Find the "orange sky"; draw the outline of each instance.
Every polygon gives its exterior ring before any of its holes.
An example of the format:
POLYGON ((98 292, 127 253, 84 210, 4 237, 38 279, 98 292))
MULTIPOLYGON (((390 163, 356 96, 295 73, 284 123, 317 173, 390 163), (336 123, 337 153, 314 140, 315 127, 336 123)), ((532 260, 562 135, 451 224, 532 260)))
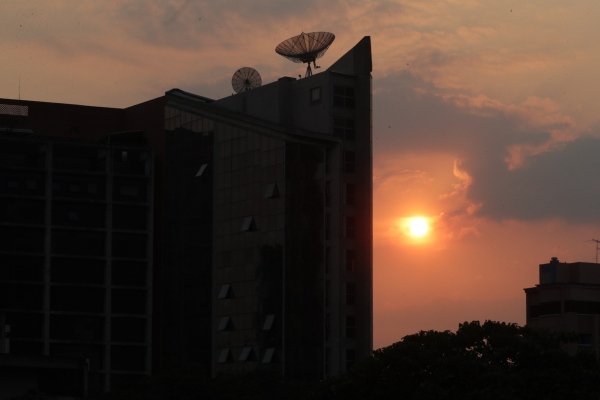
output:
POLYGON ((277 55, 273 50, 279 42, 303 31, 332 31, 337 38, 319 64, 325 69, 367 34, 372 38, 374 72, 374 174, 375 194, 374 319, 375 348, 384 346, 422 329, 456 329, 460 321, 489 319, 524 323, 524 288, 537 283, 537 265, 557 256, 561 261, 594 261, 595 247, 586 240, 600 237, 600 157, 599 90, 600 52, 598 48, 600 3, 550 0, 497 2, 472 0, 375 1, 357 0, 335 1, 143 0, 79 1, 11 0, 0 2, 0 97, 17 98, 23 99, 93 105, 124 107, 156 97, 175 87, 215 99, 231 95, 231 73, 245 65, 259 70, 264 83, 304 73, 304 68, 277 55), (431 232, 419 241, 407 237, 397 223, 416 214, 431 219, 431 232))

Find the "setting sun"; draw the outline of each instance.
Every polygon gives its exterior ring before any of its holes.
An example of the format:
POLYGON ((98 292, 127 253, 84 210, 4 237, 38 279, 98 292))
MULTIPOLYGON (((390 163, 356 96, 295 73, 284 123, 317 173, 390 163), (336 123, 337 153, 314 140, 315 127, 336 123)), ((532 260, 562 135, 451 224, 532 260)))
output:
POLYGON ((418 237, 420 237, 424 235, 428 232, 429 229, 428 224, 425 218, 417 217, 411 219, 409 225, 411 235, 418 237))

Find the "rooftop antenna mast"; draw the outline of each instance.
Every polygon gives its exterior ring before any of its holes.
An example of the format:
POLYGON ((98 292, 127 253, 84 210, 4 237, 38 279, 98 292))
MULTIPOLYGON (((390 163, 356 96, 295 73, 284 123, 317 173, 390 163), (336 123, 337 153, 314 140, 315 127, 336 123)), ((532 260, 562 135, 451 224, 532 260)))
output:
POLYGON ((588 240, 588 242, 595 242, 596 244, 596 257, 595 262, 598 263, 598 254, 600 250, 600 240, 596 239, 590 239, 592 240, 588 240))
POLYGON ((301 34, 293 37, 282 42, 276 47, 275 51, 284 57, 296 63, 308 63, 305 75, 307 77, 312 75, 311 61, 316 69, 321 67, 316 65, 316 60, 324 55, 335 38, 334 34, 327 32, 318 32, 306 33, 302 32, 301 34))

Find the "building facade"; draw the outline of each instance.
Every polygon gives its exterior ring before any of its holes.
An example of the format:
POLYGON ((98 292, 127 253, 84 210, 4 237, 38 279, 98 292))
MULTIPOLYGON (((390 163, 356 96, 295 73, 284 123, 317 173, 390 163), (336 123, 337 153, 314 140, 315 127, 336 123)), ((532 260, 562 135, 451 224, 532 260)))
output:
POLYGON ((188 364, 201 364, 214 375, 264 369, 300 379, 318 379, 339 373, 372 351, 372 151, 371 51, 370 38, 366 37, 327 70, 303 79, 287 78, 216 101, 175 89, 159 98, 124 109, 116 109, 0 99, 0 157, 2 216, 0 230, 9 238, 0 249, 0 323, 11 328, 0 339, 8 339, 11 345, 1 347, 0 368, 11 365, 16 357, 34 357, 20 362, 52 370, 51 358, 68 365, 64 380, 75 382, 82 373, 89 391, 105 391, 140 375, 188 364))
POLYGON ((566 350, 573 354, 579 349, 593 350, 600 355, 600 264, 581 262, 569 263, 561 262, 554 256, 549 263, 539 265, 539 284, 534 287, 524 289, 526 294, 526 325, 535 328, 546 328, 554 331, 569 332, 575 332, 578 336, 578 343, 570 343, 566 345, 566 350))
POLYGON ((12 129, 0 138, 0 235, 3 239, 0 244, 0 327, 5 329, 0 360, 2 375, 13 380, 24 374, 38 390, 50 394, 80 395, 85 391, 98 392, 116 382, 151 373, 151 337, 153 192, 154 178, 152 149, 139 144, 135 132, 111 135, 104 143, 91 143, 32 135, 12 129), (75 365, 56 360, 79 360, 75 365))

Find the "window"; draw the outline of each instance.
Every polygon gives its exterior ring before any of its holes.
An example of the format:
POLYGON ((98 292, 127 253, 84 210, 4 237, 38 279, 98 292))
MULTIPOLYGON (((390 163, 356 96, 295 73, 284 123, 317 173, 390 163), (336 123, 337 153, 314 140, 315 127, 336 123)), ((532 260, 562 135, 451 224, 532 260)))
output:
POLYGON ((29 190, 35 190, 37 187, 37 182, 34 180, 27 180, 26 183, 26 188, 29 190))
POLYGON ((339 86, 335 85, 334 88, 334 105, 342 107, 353 108, 355 104, 354 88, 345 86, 339 86))
POLYGON ((345 154, 345 172, 348 173, 354 173, 355 171, 355 162, 356 164, 355 156, 355 152, 353 151, 346 151, 345 154))
POLYGON ((251 216, 247 216, 249 217, 245 217, 242 227, 241 231, 256 231, 256 225, 253 217, 251 216))
POLYGON ((274 348, 267 348, 263 357, 262 363, 265 364, 270 363, 272 362, 275 350, 274 348))
POLYGON ((343 139, 352 141, 355 140, 355 122, 353 119, 335 118, 334 121, 334 135, 343 139))
POLYGON ((218 299, 224 299, 230 297, 231 289, 230 291, 231 285, 229 284, 223 284, 219 292, 218 299))
POLYGON ((132 197, 139 196, 139 188, 136 186, 120 186, 119 191, 120 195, 125 196, 130 196, 132 197))
POLYGON ((355 316, 348 315, 347 317, 346 315, 346 337, 349 338, 354 338, 356 333, 355 318, 355 316))
POLYGON ((273 314, 271 314, 266 316, 265 322, 263 326, 263 330, 271 330, 273 326, 275 315, 273 314))
POLYGON ((78 219, 78 213, 74 211, 70 211, 67 213, 67 217, 69 221, 77 221, 78 219))
POLYGON ((356 299, 356 284, 353 282, 347 282, 346 285, 346 304, 349 305, 355 305, 356 299))
POLYGON ((346 217, 346 237, 351 239, 355 237, 355 218, 353 217, 346 217))
POLYGON ((7 183, 8 188, 12 188, 13 189, 18 188, 18 184, 17 181, 13 180, 8 180, 7 183))
POLYGON ((346 369, 348 369, 352 367, 354 365, 355 361, 355 350, 353 349, 346 349, 346 369))
POLYGON ((355 251, 347 248, 346 253, 346 270, 347 272, 351 272, 355 270, 355 251))
POLYGON ((92 194, 96 194, 98 191, 98 185, 96 184, 88 184, 87 187, 88 193, 92 194))
POLYGON ((592 346, 592 335, 590 334, 579 334, 579 338, 578 345, 581 346, 592 346))
POLYGON ((240 353, 239 361, 252 361, 254 358, 254 352, 252 351, 252 347, 244 347, 242 350, 241 355, 240 353))
POLYGON ((76 193, 78 193, 80 189, 78 184, 69 184, 68 189, 69 187, 69 192, 76 193))
POLYGON ((128 158, 128 152, 126 151, 122 151, 121 154, 121 161, 123 162, 127 162, 128 158))
POLYGON ((52 185, 52 190, 55 191, 59 191, 61 190, 61 186, 59 182, 53 182, 52 185))
POLYGON ((230 362, 231 360, 230 350, 229 348, 225 348, 223 349, 222 349, 219 355, 218 363, 223 363, 230 362))
POLYGON ((310 103, 312 104, 317 103, 321 101, 321 87, 310 88, 310 103))
POLYGON ((201 177, 205 172, 207 168, 208 164, 203 164, 199 169, 195 177, 201 177))
POLYGON ((279 196, 278 189, 276 183, 269 183, 266 188, 265 194, 265 198, 276 198, 279 196))
POLYGON ((232 329, 232 325, 231 318, 230 316, 226 316, 222 317, 219 323, 218 328, 219 331, 223 331, 232 329))
POLYGON ((325 173, 328 174, 330 173, 331 161, 331 157, 332 157, 331 153, 331 149, 327 148, 325 151, 325 173))
POLYGON ((348 184, 350 183, 346 184, 346 204, 349 205, 355 205, 355 185, 353 184, 348 184))

